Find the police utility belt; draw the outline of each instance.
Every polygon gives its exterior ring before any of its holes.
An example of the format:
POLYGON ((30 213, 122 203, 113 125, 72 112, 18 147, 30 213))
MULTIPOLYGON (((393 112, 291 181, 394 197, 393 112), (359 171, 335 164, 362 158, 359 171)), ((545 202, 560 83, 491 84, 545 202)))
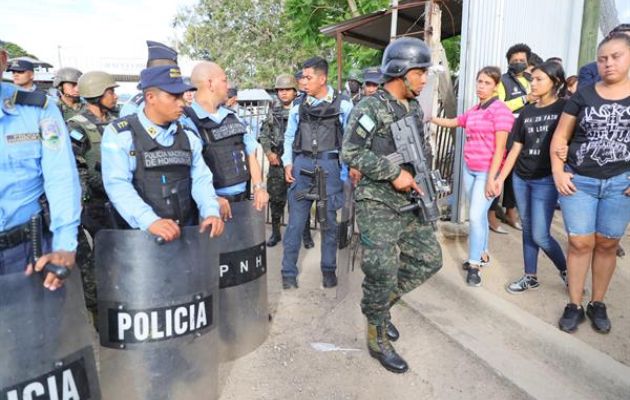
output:
POLYGON ((25 223, 17 226, 10 229, 6 231, 0 232, 0 251, 6 250, 12 248, 30 240, 30 222, 25 223))
POLYGON ((249 191, 247 189, 246 191, 235 195, 219 195, 219 197, 221 197, 227 200, 231 203, 237 202, 246 201, 250 199, 249 191))
POLYGON ((324 160, 338 160, 339 158, 339 153, 334 153, 330 152, 320 153, 315 154, 311 152, 303 151, 299 153, 297 153, 298 157, 300 155, 311 158, 315 159, 324 160))

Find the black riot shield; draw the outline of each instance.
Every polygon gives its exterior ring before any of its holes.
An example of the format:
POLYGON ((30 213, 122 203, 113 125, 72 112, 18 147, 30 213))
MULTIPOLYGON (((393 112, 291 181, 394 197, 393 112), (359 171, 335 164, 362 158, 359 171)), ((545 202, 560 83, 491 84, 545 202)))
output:
POLYGON ((354 186, 349 178, 344 183, 344 205, 341 212, 341 217, 338 226, 338 243, 337 262, 338 266, 337 271, 338 279, 338 283, 336 291, 336 297, 339 301, 346 297, 349 290, 351 273, 353 271, 359 248, 358 243, 358 236, 355 232, 354 186))
POLYGON ((93 332, 84 303, 80 273, 76 269, 67 279, 63 287, 52 292, 42 286, 43 279, 39 273, 28 277, 21 273, 0 276, 0 399, 9 400, 44 399, 48 400, 91 399, 101 399, 94 354, 93 332))
POLYGON ((218 287, 219 277, 217 241, 209 238, 208 233, 199 234, 197 226, 183 228, 180 239, 160 245, 150 233, 137 230, 101 230, 96 237, 96 272, 98 295, 98 323, 101 346, 100 376, 104 399, 147 400, 193 400, 218 398, 218 370, 219 358, 217 333, 218 287))
POLYGON ((267 293, 265 229, 264 213, 255 210, 251 201, 231 203, 231 209, 233 218, 226 223, 224 232, 219 239, 220 247, 220 298, 219 325, 222 360, 226 361, 235 359, 257 348, 267 338, 269 327, 268 300, 267 293))

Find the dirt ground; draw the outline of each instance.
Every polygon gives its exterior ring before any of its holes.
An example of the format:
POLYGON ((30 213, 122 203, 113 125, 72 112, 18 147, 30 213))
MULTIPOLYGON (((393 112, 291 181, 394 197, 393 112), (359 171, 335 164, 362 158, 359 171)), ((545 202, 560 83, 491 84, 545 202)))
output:
POLYGON ((403 305, 394 309, 393 314, 402 336, 395 346, 410 364, 410 372, 398 376, 385 370, 365 351, 365 323, 359 307, 361 275, 360 270, 351 275, 349 294, 340 302, 335 296, 335 289, 322 289, 318 247, 301 253, 300 289, 283 292, 280 288, 281 245, 268 250, 269 271, 268 276, 270 308, 273 318, 269 339, 255 351, 223 367, 221 371, 221 400, 337 399, 341 400, 430 399, 525 399, 529 396, 437 329, 420 314, 410 307, 403 305))

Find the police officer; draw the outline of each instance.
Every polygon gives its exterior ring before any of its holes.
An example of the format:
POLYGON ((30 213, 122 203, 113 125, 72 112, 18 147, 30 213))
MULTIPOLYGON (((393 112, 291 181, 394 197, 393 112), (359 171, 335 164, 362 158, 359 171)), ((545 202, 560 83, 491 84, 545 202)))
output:
POLYGON ((272 247, 281 241, 280 225, 286 202, 287 185, 284 176, 284 170, 281 159, 284 148, 284 135, 290 110, 297 93, 297 83, 294 77, 289 74, 281 74, 276 78, 275 87, 277 98, 274 102, 270 114, 263 125, 259 140, 270 165, 267 177, 267 181, 270 198, 270 203, 272 226, 272 234, 267 243, 267 247, 272 247))
POLYGON ((399 207, 409 204, 407 193, 411 190, 419 191, 411 167, 401 167, 389 161, 385 156, 396 151, 390 127, 392 123, 410 114, 417 116, 418 123, 422 124, 422 113, 416 99, 427 80, 427 68, 431 65, 429 49, 423 41, 415 38, 401 38, 390 43, 384 51, 381 70, 384 75, 384 90, 379 90, 375 95, 365 98, 354 108, 347 127, 343 145, 343 160, 351 167, 358 169, 363 176, 356 189, 356 218, 360 233, 360 241, 364 249, 362 269, 365 274, 361 307, 368 320, 367 343, 370 355, 379 360, 384 367, 392 372, 401 373, 408 369, 407 363, 397 354, 390 341, 398 339, 399 333, 391 322, 390 309, 402 295, 414 289, 442 267, 441 250, 431 226, 423 223, 415 213, 399 213, 399 207))
POLYGON ((343 130, 352 107, 350 101, 327 84, 328 63, 322 57, 313 57, 303 63, 303 72, 308 96, 300 105, 294 105, 290 112, 286 131, 282 161, 285 171, 285 180, 291 185, 288 192, 289 210, 289 219, 283 243, 284 249, 282 264, 282 273, 283 289, 298 288, 297 276, 298 272, 297 264, 300 244, 300 235, 310 214, 312 201, 296 199, 296 195, 300 192, 308 190, 313 182, 311 178, 302 174, 302 170, 313 171, 316 166, 323 168, 326 173, 327 209, 327 228, 322 232, 321 255, 321 268, 323 276, 323 286, 328 289, 337 285, 336 269, 337 231, 336 212, 343 204, 343 199, 339 151, 341 147, 343 130))
MULTIPOLYGON (((299 105, 307 98, 306 89, 306 79, 304 78, 303 71, 299 70, 294 75, 297 82, 297 95, 293 102, 293 106, 299 105)), ((310 249, 314 247, 314 242, 312 238, 311 231, 311 221, 310 216, 307 218, 303 233, 302 240, 303 245, 305 249, 310 249)))
POLYGON ((223 222, 219 217, 219 209, 212 183, 212 174, 201 157, 201 143, 194 133, 186 129, 177 121, 183 113, 184 102, 183 93, 194 88, 183 83, 180 70, 177 66, 165 66, 149 67, 142 71, 140 77, 140 87, 144 95, 144 102, 137 114, 127 116, 114 121, 105 128, 101 149, 103 183, 108 197, 117 211, 131 228, 139 228, 170 242, 180 236, 180 226, 196 224, 196 203, 201 220, 199 229, 205 232, 211 225, 210 236, 219 236, 223 230, 223 222))
POLYGON ((119 86, 110 74, 100 71, 90 71, 78 78, 78 92, 85 101, 85 110, 71 118, 67 122, 79 173, 83 193, 82 198, 83 209, 81 219, 82 229, 79 233, 79 242, 77 258, 77 264, 81 270, 86 304, 89 311, 95 314, 96 310, 96 288, 94 272, 94 253, 91 244, 97 232, 108 225, 108 217, 105 206, 107 198, 102 182, 101 167, 101 141, 105 126, 115 118, 113 111, 116 107, 117 99, 115 88, 119 86), (93 239, 88 241, 88 236, 93 239))
POLYGON ((346 90, 346 94, 350 97, 353 104, 357 104, 361 98, 361 89, 362 83, 359 72, 354 70, 350 72, 345 86, 346 90))
POLYGON ((13 83, 21 89, 27 91, 33 91, 37 90, 37 86, 34 82, 34 64, 28 60, 20 59, 12 59, 7 69, 8 72, 12 72, 13 83))
MULTIPOLYGON (((80 211, 80 185, 68 134, 59 110, 55 105, 48 102, 45 93, 19 91, 12 85, 0 83, 0 194, 0 274, 28 272, 39 271, 48 263, 70 267, 74 266, 80 211), (50 206, 50 223, 49 228, 52 233, 52 245, 48 234, 43 243, 44 254, 33 267, 31 263, 32 251, 29 241, 28 221, 33 215, 43 211, 39 200, 44 193, 50 206)), ((63 284, 53 273, 47 273, 43 285, 52 291, 58 288, 63 284)), ((7 65, 7 52, 0 47, 0 75, 7 65)))
POLYGON ((197 90, 192 106, 185 109, 186 117, 183 122, 191 129, 197 132, 204 144, 203 157, 213 174, 214 184, 219 200, 221 217, 225 220, 232 218, 230 203, 249 200, 248 184, 251 180, 254 196, 254 205, 260 212, 268 202, 266 186, 262 180, 262 172, 255 153, 258 144, 253 133, 238 117, 235 112, 225 106, 228 94, 228 84, 226 74, 220 66, 211 62, 203 61, 196 65, 192 72, 191 79, 197 90))
MULTIPOLYGON (((166 65, 177 65, 177 52, 173 49, 161 43, 148 40, 146 42, 148 51, 147 68, 166 65)), ((139 92, 128 100, 121 109, 119 115, 122 117, 134 114, 136 114, 143 104, 144 98, 143 92, 139 92)))
POLYGON ((378 90, 382 80, 382 75, 380 71, 379 67, 370 67, 363 70, 363 96, 370 96, 374 94, 378 90))
POLYGON ((82 72, 74 68, 66 67, 56 71, 53 81, 53 87, 57 89, 58 99, 59 97, 58 105, 62 113, 64 120, 66 121, 73 116, 82 112, 84 108, 84 103, 81 102, 78 86, 78 81, 82 74, 82 72))

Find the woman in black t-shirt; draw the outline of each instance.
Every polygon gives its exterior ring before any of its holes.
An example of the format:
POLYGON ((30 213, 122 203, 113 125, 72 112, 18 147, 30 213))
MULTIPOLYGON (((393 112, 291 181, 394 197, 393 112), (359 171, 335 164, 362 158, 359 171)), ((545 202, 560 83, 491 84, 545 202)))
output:
POLYGON ((514 294, 539 287, 537 275, 537 262, 539 249, 543 250, 559 271, 561 277, 566 284, 566 259, 560 246, 550 233, 550 228, 558 198, 558 194, 553 180, 549 152, 551 140, 566 102, 561 97, 565 82, 562 66, 555 62, 546 62, 532 69, 531 92, 540 99, 536 103, 526 106, 520 114, 512 130, 513 145, 506 159, 505 164, 497 180, 499 185, 503 185, 512 168, 516 165, 512 181, 517 204, 521 216, 524 265, 524 276, 506 286, 507 291, 514 294))
POLYGON ((597 67, 603 81, 582 88, 568 101, 553 138, 551 160, 555 184, 560 194, 560 202, 566 229, 569 236, 568 265, 568 283, 570 299, 559 322, 560 329, 572 333, 585 318, 581 303, 586 275, 590 266, 592 270, 592 294, 586 313, 596 331, 606 333, 610 331, 611 325, 603 300, 615 268, 617 246, 630 221, 630 80, 628 76, 630 69, 630 37, 622 33, 611 33, 598 46, 597 67), (566 166, 559 153, 568 143, 569 147, 566 166))

